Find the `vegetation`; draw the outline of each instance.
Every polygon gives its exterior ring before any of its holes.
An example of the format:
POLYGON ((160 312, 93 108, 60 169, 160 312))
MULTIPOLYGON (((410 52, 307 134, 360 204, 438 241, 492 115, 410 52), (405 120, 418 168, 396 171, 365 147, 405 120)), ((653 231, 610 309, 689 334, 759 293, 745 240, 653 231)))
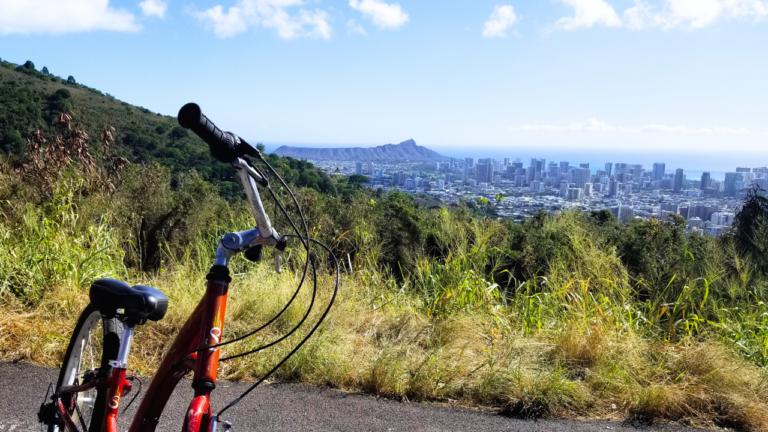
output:
MULTIPOLYGON (((156 163, 170 169, 170 174, 175 177, 195 170, 203 180, 218 188, 222 196, 230 200, 240 199, 240 195, 235 174, 230 167, 213 159, 207 147, 201 140, 178 125, 175 118, 153 113, 147 109, 126 104, 87 86, 77 84, 71 75, 67 80, 35 70, 34 62, 28 61, 22 67, 6 62, 0 63, 0 134, 0 154, 17 155, 22 154, 28 135, 38 130, 49 136, 58 133, 56 117, 62 112, 74 113, 74 122, 89 135, 87 143, 97 157, 103 153, 100 137, 104 129, 110 127, 116 129, 114 139, 118 145, 112 155, 124 158, 131 163, 144 164, 156 163)), ((322 171, 303 161, 273 157, 269 160, 278 164, 282 174, 298 185, 311 188, 323 193, 345 193, 346 180, 333 181, 322 171)))
MULTIPOLYGON (((768 269, 766 265, 766 201, 757 193, 750 194, 730 234, 717 238, 686 234, 680 219, 618 222, 610 212, 539 214, 520 225, 488 217, 486 203, 442 209, 398 193, 378 195, 361 187, 359 181, 321 175, 307 162, 269 155, 269 161, 294 184, 314 236, 330 245, 344 266, 340 302, 315 337, 278 372, 277 379, 312 383, 410 400, 433 400, 498 407, 506 415, 533 417, 544 415, 604 417, 642 421, 665 420, 749 430, 768 430, 768 269)), ((0 126, 13 125, 22 137, 0 163, 0 358, 57 366, 76 318, 86 303, 89 283, 102 276, 157 286, 169 295, 171 308, 165 320, 139 328, 133 366, 141 375, 150 373, 201 296, 202 282, 212 260, 219 235, 255 226, 227 167, 196 166, 190 153, 197 151, 201 162, 206 148, 168 118, 145 112, 80 87, 68 86, 0 67, 0 78, 18 85, 0 87, 2 100, 20 101, 1 105, 0 126), (177 149, 186 146, 180 160, 154 152, 159 148, 177 149), (156 148, 138 144, 152 138, 156 148), (151 126, 168 126, 161 134, 151 126)), ((276 276, 268 261, 255 265, 239 258, 232 263, 234 276, 228 308, 226 337, 241 335, 272 317, 292 294, 298 279, 290 272, 276 276)), ((257 355, 224 363, 223 377, 248 380, 262 375, 304 335, 299 331, 286 342, 257 355)), ((246 351, 275 338, 299 321, 312 296, 306 288, 296 305, 260 335, 226 348, 225 355, 246 351)), ((332 275, 321 274, 321 299, 328 300, 332 275)), ((287 230, 288 224, 267 200, 275 225, 287 230)), ((304 254, 288 252, 287 268, 299 267, 304 254)))

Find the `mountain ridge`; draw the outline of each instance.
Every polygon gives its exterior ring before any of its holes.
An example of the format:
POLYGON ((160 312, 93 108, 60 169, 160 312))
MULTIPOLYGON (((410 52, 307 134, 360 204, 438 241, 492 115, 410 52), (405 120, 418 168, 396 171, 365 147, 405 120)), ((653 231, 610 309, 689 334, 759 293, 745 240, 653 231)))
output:
POLYGON ((434 162, 443 161, 449 159, 434 151, 422 146, 417 145, 413 138, 397 144, 389 144, 373 147, 327 148, 320 148, 281 146, 272 153, 282 156, 287 156, 299 159, 335 160, 368 161, 391 161, 434 162))

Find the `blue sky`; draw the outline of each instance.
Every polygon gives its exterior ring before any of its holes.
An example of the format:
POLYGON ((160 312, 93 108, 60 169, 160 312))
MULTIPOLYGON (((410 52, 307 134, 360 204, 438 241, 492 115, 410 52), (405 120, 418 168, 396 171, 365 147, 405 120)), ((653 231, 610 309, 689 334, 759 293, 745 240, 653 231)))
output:
POLYGON ((418 143, 452 155, 529 157, 549 154, 598 162, 624 157, 647 163, 666 158, 685 168, 728 170, 737 165, 768 166, 768 0, 543 0, 537 1, 321 0, 0 0, 0 58, 19 63, 29 59, 61 76, 73 75, 77 80, 133 104, 173 116, 186 101, 197 101, 216 123, 254 142, 372 145, 415 139, 418 143))

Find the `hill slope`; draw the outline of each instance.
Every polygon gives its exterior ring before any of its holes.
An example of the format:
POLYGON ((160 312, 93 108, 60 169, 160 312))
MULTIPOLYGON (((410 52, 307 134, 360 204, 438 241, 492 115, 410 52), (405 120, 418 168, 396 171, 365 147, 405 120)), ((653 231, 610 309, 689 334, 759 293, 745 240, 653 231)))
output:
POLYGON ((425 147, 418 145, 411 139, 396 145, 391 144, 370 148, 306 148, 283 146, 275 150, 275 154, 301 159, 338 160, 371 161, 403 161, 436 162, 446 160, 447 158, 425 147))
MULTIPOLYGON (((132 163, 156 163, 168 168, 176 175, 195 170, 206 181, 216 186, 224 197, 233 198, 242 194, 235 170, 212 158, 207 145, 198 137, 179 126, 175 117, 154 113, 147 109, 128 104, 98 90, 38 71, 30 61, 24 66, 2 61, 0 65, 0 155, 16 155, 25 152, 27 138, 37 129, 41 130, 49 139, 61 133, 54 125, 58 114, 66 110, 74 115, 72 126, 84 129, 89 135, 88 144, 92 153, 102 155, 100 136, 106 126, 115 127, 114 137, 117 144, 110 149, 110 156, 122 156, 132 163)), ((322 193, 335 193, 337 189, 324 172, 305 162, 272 156, 269 161, 280 170, 286 179, 300 186, 310 187, 322 193)), ((227 119, 220 119, 224 128, 227 119)))

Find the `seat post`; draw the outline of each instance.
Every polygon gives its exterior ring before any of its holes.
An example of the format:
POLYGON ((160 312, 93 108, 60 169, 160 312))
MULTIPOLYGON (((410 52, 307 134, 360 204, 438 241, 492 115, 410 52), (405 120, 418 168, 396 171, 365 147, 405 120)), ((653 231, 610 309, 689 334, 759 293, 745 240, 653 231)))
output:
POLYGON ((115 367, 113 368, 127 369, 128 359, 132 341, 134 334, 134 330, 135 324, 128 322, 124 322, 125 326, 122 337, 117 359, 110 362, 110 366, 115 367))

